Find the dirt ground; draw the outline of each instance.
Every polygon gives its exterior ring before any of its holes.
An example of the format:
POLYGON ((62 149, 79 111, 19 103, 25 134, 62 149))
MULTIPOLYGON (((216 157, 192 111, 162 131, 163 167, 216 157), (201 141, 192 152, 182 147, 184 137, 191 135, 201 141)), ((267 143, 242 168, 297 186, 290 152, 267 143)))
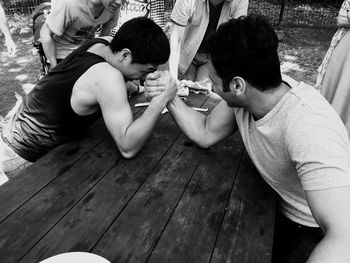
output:
MULTIPOLYGON (((298 28, 282 28, 284 36, 280 43, 279 48, 282 72, 293 77, 297 80, 313 85, 315 82, 317 74, 317 68, 320 64, 327 49, 334 31, 328 30, 302 29, 298 28)), ((18 50, 16 55, 12 57, 7 55, 5 51, 3 37, 0 38, 0 115, 3 116, 15 105, 16 97, 21 96, 30 91, 37 81, 36 77, 40 69, 40 64, 39 57, 32 54, 32 35, 28 29, 23 30, 14 35, 14 40, 17 44, 18 50)))
POLYGON ((299 81, 303 81, 308 84, 314 85, 317 77, 317 69, 321 63, 328 48, 335 30, 319 30, 313 29, 291 28, 282 28, 284 36, 279 45, 279 52, 280 56, 282 73, 289 75, 299 81))
POLYGON ((15 96, 22 96, 31 90, 37 81, 36 75, 40 70, 40 64, 39 57, 32 54, 32 36, 28 34, 26 35, 21 35, 13 37, 17 47, 17 53, 13 56, 9 56, 6 52, 3 41, 3 38, 0 39, 0 115, 3 116, 14 106, 17 100, 15 96))

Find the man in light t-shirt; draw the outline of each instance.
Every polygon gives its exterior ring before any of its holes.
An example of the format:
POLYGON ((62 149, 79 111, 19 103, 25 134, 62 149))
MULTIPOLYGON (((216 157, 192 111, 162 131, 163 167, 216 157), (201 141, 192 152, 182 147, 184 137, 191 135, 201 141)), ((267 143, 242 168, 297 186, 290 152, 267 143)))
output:
MULTIPOLYGON (((273 263, 290 262, 296 263, 350 262, 350 144, 347 132, 339 117, 329 103, 313 88, 305 84, 296 82, 290 78, 282 80, 277 50, 278 46, 277 36, 268 21, 261 17, 248 16, 244 19, 233 19, 220 26, 210 45, 210 51, 213 67, 210 75, 214 84, 214 89, 223 99, 207 117, 186 106, 177 96, 166 106, 181 129, 189 138, 202 147, 207 148, 239 130, 248 153, 263 178, 279 195, 280 202, 275 231, 273 263)), ((146 89, 149 96, 156 95, 168 85, 155 77, 146 79, 146 89)))
POLYGON ((96 30, 102 27, 100 36, 108 36, 111 28, 115 26, 117 22, 117 18, 119 14, 119 9, 124 0, 76 0, 72 1, 68 0, 55 0, 53 3, 51 12, 48 16, 40 32, 40 36, 44 51, 50 63, 52 68, 56 66, 57 62, 63 60, 65 57, 82 44, 85 40, 94 38, 96 30))

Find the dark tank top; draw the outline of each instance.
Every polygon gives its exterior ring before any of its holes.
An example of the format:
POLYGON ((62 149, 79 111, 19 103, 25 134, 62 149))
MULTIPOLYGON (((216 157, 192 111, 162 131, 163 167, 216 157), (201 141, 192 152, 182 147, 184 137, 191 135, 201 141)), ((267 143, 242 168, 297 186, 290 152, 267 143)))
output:
POLYGON ((80 116, 75 113, 72 108, 70 102, 73 86, 80 76, 88 70, 92 66, 98 63, 105 62, 104 58, 92 53, 85 51, 92 46, 98 43, 109 45, 108 41, 96 38, 85 42, 81 47, 74 51, 43 78, 23 100, 23 102, 4 130, 3 135, 5 142, 21 157, 31 162, 34 162, 55 147, 75 136, 80 135, 101 115, 100 111, 90 115, 84 116, 80 116))

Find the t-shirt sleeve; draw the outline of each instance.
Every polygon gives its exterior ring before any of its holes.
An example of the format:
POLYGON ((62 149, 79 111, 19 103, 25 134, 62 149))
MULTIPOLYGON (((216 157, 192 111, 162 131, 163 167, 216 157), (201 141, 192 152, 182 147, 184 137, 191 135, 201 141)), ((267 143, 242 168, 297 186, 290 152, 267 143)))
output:
POLYGON ((295 166, 302 185, 304 190, 319 190, 345 186, 350 186, 350 145, 347 133, 345 127, 341 124, 341 120, 329 118, 316 113, 315 114, 300 118, 288 127, 285 138, 289 154, 295 166))
POLYGON ((194 11, 195 5, 195 0, 177 0, 175 3, 174 7, 171 14, 171 20, 177 24, 181 26, 186 26, 188 22, 194 11))
POLYGON ((240 17, 242 16, 246 16, 248 11, 248 5, 249 1, 247 0, 239 0, 234 2, 234 6, 235 7, 231 8, 231 13, 230 17, 235 18, 235 19, 240 17))
POLYGON ((72 8, 69 4, 68 0, 56 0, 53 8, 47 18, 46 21, 50 29, 55 35, 62 36, 62 35, 66 28, 72 20, 71 11, 72 13, 71 8, 72 8))

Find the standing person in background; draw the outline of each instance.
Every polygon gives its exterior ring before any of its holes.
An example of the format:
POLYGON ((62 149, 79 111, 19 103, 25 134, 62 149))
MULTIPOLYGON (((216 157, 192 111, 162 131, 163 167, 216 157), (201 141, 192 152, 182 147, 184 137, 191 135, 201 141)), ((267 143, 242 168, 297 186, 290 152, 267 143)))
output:
POLYGON ((169 0, 126 0, 123 4, 120 9, 117 25, 111 30, 110 36, 114 36, 123 23, 133 18, 138 17, 147 17, 151 19, 162 28, 164 28, 165 22, 165 4, 164 2, 169 0))
POLYGON ((350 31, 348 30, 350 27, 350 0, 345 0, 342 5, 337 18, 338 29, 332 39, 331 44, 319 69, 316 85, 315 86, 333 107, 340 116, 346 127, 349 134, 350 134, 350 77, 350 31))
POLYGON ((208 52, 209 48, 208 43, 208 39, 213 35, 220 24, 227 21, 231 18, 236 18, 247 15, 248 4, 248 0, 176 0, 171 16, 170 37, 171 53, 169 61, 169 67, 171 75, 176 79, 185 79, 193 81, 200 81, 208 79, 208 61, 209 63, 208 52))
POLYGON ((5 40, 5 44, 7 48, 7 52, 11 55, 15 54, 16 50, 16 45, 15 45, 11 36, 7 22, 7 21, 4 10, 0 2, 0 31, 4 34, 5 40))
POLYGON ((111 28, 117 23, 117 18, 119 13, 118 9, 119 9, 124 0, 76 0, 72 1, 66 0, 55 0, 51 12, 41 30, 40 35, 44 51, 51 64, 51 68, 54 68, 58 62, 62 60, 75 49, 81 45, 81 43, 88 39, 94 38, 97 30, 102 25, 100 36, 108 36, 111 28))

